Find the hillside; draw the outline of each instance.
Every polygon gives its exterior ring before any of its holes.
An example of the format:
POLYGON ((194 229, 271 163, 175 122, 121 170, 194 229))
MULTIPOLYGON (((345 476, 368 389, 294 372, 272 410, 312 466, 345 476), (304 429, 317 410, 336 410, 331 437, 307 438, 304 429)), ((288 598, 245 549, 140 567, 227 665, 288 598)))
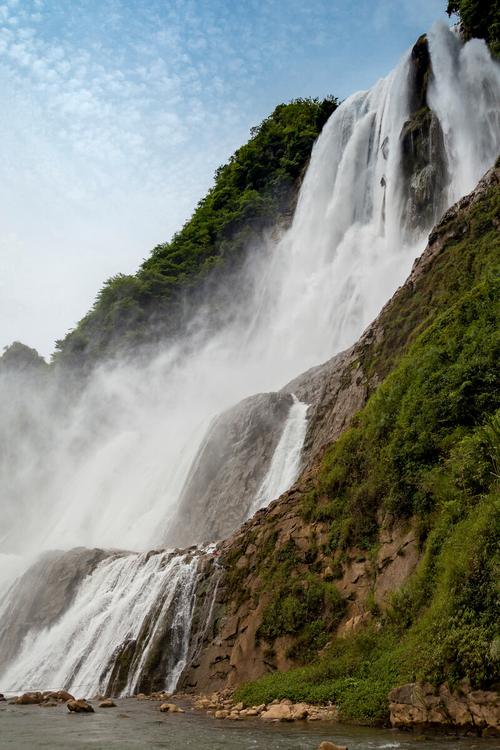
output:
POLYGON ((314 458, 294 488, 247 523, 221 547, 225 575, 213 635, 185 682, 200 690, 237 684, 270 672, 259 681, 240 687, 237 696, 246 703, 259 704, 276 698, 338 702, 344 719, 388 720, 388 690, 403 682, 418 680, 455 685, 466 679, 475 687, 489 687, 500 681, 498 574, 500 562, 499 450, 498 295, 500 172, 498 168, 489 172, 476 191, 446 213, 409 278, 352 350, 323 370, 326 386, 336 369, 340 387, 318 421, 312 418, 310 430, 317 431, 348 399, 353 386, 364 387, 366 406, 349 420, 352 426, 314 458))

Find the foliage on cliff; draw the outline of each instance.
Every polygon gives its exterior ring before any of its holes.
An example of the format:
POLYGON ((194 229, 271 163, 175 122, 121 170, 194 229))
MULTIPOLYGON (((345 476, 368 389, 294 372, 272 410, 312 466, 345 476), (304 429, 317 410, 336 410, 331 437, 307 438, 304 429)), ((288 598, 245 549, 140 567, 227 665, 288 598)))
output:
POLYGON ((157 246, 135 275, 119 274, 106 282, 99 293, 92 309, 66 337, 57 343, 56 360, 76 364, 88 362, 121 348, 140 345, 178 332, 185 314, 186 299, 199 297, 205 284, 224 269, 226 273, 243 261, 246 252, 264 229, 273 226, 294 207, 299 181, 309 159, 312 147, 324 124, 338 103, 332 96, 321 101, 317 99, 299 99, 278 106, 270 116, 252 130, 249 142, 237 150, 227 163, 216 171, 214 185, 200 202, 191 218, 171 241, 157 246))
MULTIPOLYGON (((381 314, 380 327, 384 335, 368 345, 358 364, 372 382, 383 380, 349 429, 326 452, 301 501, 304 520, 321 524, 329 533, 323 555, 330 558, 332 571, 341 571, 345 554, 354 549, 372 552, 378 544, 380 526, 396 522, 412 524, 419 536, 422 558, 416 571, 383 613, 372 607, 372 625, 345 639, 334 639, 314 665, 283 674, 275 673, 240 689, 239 698, 251 704, 278 698, 339 702, 342 717, 383 721, 387 716, 387 691, 396 684, 416 679, 455 684, 464 678, 481 687, 500 681, 500 605, 498 582, 500 567, 500 386, 498 368, 500 349, 499 300, 500 243, 498 233, 500 189, 496 181, 468 209, 447 214, 437 232, 445 244, 413 284, 407 284, 381 314)), ((268 611, 279 603, 280 584, 276 575, 267 590, 271 595, 268 611)), ((261 564, 265 571, 273 565, 265 558, 261 564)), ((322 615, 315 611, 314 622, 322 615)))
POLYGON ((4 347, 4 351, 2 356, 0 356, 0 372, 28 372, 43 371, 49 368, 47 364, 34 348, 31 348, 15 340, 11 345, 4 347))
POLYGON ((463 33, 467 40, 474 37, 485 39, 494 55, 500 56, 500 0, 449 0, 447 10, 449 15, 455 13, 459 16, 463 33))

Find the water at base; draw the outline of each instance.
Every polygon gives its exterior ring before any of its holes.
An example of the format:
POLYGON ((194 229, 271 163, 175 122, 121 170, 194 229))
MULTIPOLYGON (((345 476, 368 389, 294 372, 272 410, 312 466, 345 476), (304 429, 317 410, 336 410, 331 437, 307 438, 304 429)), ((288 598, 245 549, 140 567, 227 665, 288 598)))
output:
POLYGON ((37 706, 10 706, 0 703, 1 750, 31 750, 44 747, 53 750, 88 750, 93 747, 102 750, 142 750, 146 747, 151 750, 184 750, 188 748, 208 750, 316 750, 322 740, 329 740, 354 750, 473 750, 491 750, 498 748, 498 741, 473 738, 426 738, 391 731, 304 722, 268 725, 261 720, 235 722, 221 721, 199 714, 161 714, 157 705, 130 699, 119 702, 116 709, 97 710, 94 715, 69 715, 65 706, 54 708, 41 708, 37 706))

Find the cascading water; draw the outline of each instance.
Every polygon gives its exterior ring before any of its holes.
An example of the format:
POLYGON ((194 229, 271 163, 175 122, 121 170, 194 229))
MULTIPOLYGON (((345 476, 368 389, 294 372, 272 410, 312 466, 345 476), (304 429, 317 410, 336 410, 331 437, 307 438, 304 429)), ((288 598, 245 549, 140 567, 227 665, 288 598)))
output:
MULTIPOLYGON (((236 303, 225 328, 207 337, 201 317, 193 322, 190 346, 167 346, 150 363, 107 364, 98 369, 80 394, 65 393, 53 382, 33 388, 3 374, 0 385, 0 474, 3 553, 20 557, 20 566, 42 550, 79 545, 144 550, 162 543, 162 534, 177 502, 207 426, 216 415, 249 394, 276 389, 302 371, 324 360, 354 341, 402 281, 425 244, 427 226, 408 228, 405 213, 407 181, 403 180, 401 132, 410 115, 409 59, 407 55, 392 73, 372 88, 348 98, 328 121, 313 150, 291 228, 277 244, 270 240, 254 253, 246 272, 256 295, 243 316, 236 303)), ((127 556, 101 565, 82 585, 67 613, 48 632, 29 633, 18 656, 0 676, 1 687, 55 687, 84 684, 97 689, 117 643, 136 638, 154 599, 165 603, 170 580, 158 557, 127 556)), ((472 41, 463 46, 451 31, 439 25, 429 35, 433 71, 427 98, 440 129, 448 178, 429 199, 431 220, 457 197, 471 190, 500 151, 500 67, 492 61, 483 42, 472 41)), ((286 489, 285 475, 271 479, 259 502, 267 502, 273 493, 286 489)), ((136 675, 126 689, 133 690, 141 668, 139 659, 136 675)), ((283 472, 290 470, 290 461, 279 459, 283 472)))
POLYGON ((277 498, 291 486, 299 474, 301 453, 306 433, 308 404, 299 401, 296 396, 292 394, 293 402, 281 436, 275 451, 267 473, 258 491, 249 513, 249 517, 253 515, 255 511, 269 504, 273 499, 277 498))
MULTIPOLYGON (((20 653, 2 676, 2 685, 9 691, 32 689, 39 690, 61 686, 78 694, 91 694, 106 690, 114 663, 113 657, 123 644, 139 643, 140 647, 132 659, 123 693, 132 693, 140 682, 144 666, 156 642, 161 625, 169 613, 170 650, 164 688, 173 689, 185 664, 188 647, 194 589, 197 573, 199 556, 178 555, 162 552, 134 554, 103 561, 81 584, 73 602, 60 620, 51 626, 38 631, 30 630, 25 637, 20 653)), ((14 588, 12 596, 17 596, 14 588)))

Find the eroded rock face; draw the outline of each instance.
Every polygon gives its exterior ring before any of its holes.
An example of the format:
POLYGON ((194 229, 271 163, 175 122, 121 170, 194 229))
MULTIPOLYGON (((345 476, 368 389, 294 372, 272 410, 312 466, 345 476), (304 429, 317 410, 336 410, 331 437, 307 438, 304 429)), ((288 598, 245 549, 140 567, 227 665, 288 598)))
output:
POLYGON ((245 521, 257 492, 264 478, 279 440, 292 403, 292 396, 288 393, 258 394, 244 400, 221 415, 214 421, 195 461, 194 468, 180 498, 177 514, 167 531, 166 544, 183 547, 192 544, 211 542, 226 537, 245 521))
POLYGON ((445 208, 446 187, 449 182, 449 177, 443 133, 438 119, 429 107, 427 101, 427 93, 429 82, 432 76, 432 68, 427 39, 425 35, 417 41, 412 50, 409 63, 409 88, 410 96, 409 107, 410 117, 403 126, 400 138, 400 145, 402 156, 402 188, 405 197, 402 208, 403 225, 410 235, 415 231, 429 228, 439 219, 445 208), (437 196, 442 196, 438 201, 437 196))
POLYGON ((488 172, 475 190, 447 211, 438 227, 431 233, 426 250, 416 262, 408 279, 352 348, 294 380, 284 389, 296 393, 298 398, 309 403, 308 426, 303 457, 305 468, 295 486, 266 508, 260 510, 220 546, 223 571, 210 624, 206 626, 196 660, 185 672, 179 687, 204 691, 236 686, 244 682, 254 680, 273 670, 285 671, 296 664, 289 656, 293 640, 290 636, 277 637, 271 652, 257 635, 270 594, 262 584, 261 578, 269 561, 264 554, 277 555, 282 549, 293 550, 298 575, 311 572, 311 559, 314 559, 314 573, 319 579, 334 582, 346 603, 344 616, 337 630, 338 634, 355 631, 371 618, 373 607, 384 610, 392 592, 400 588, 415 569, 420 559, 418 535, 411 524, 396 523, 392 517, 377 518, 379 533, 377 555, 369 557, 364 550, 351 548, 341 558, 326 557, 321 551, 328 547, 330 526, 322 521, 307 521, 301 510, 302 500, 313 485, 325 447, 340 435, 380 382, 391 371, 391 364, 413 332, 421 324, 420 308, 411 309, 410 304, 415 294, 428 295, 433 293, 425 285, 428 272, 446 250, 448 242, 462 236, 469 208, 500 183, 500 168, 488 172), (395 311, 404 311, 404 317, 397 316, 398 326, 394 325, 395 311))
POLYGON ((394 728, 438 729, 456 729, 500 736, 500 695, 497 691, 472 690, 467 683, 462 683, 457 690, 451 691, 447 685, 441 685, 438 689, 427 683, 410 683, 394 689, 389 693, 390 722, 394 728))

